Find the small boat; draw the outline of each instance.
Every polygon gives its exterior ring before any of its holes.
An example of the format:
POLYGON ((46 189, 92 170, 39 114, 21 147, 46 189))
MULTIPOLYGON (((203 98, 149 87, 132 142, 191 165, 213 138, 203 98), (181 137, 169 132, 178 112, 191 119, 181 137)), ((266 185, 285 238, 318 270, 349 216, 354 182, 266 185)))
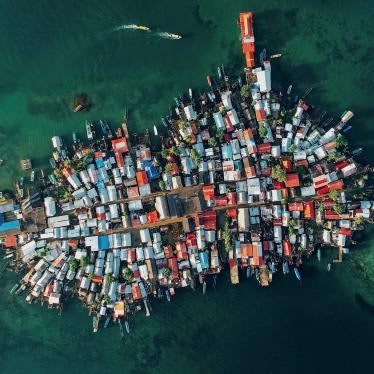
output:
POLYGON ((162 298, 162 293, 160 288, 158 288, 157 291, 157 296, 159 299, 162 298))
POLYGON ((349 126, 343 130, 343 133, 345 133, 349 131, 352 127, 353 126, 349 126))
POLYGON ((112 133, 110 129, 109 125, 106 120, 100 120, 99 122, 104 136, 108 136, 108 138, 112 138, 112 133))
POLYGON ((174 287, 170 287, 169 292, 170 290, 170 295, 173 296, 175 295, 175 291, 174 287))
POLYGON ((361 153, 363 149, 364 148, 359 147, 361 148, 358 148, 352 151, 352 155, 356 155, 361 153))
POLYGON ((35 172, 33 169, 31 173, 30 180, 32 182, 34 182, 35 178, 35 172))
POLYGON ((9 259, 13 257, 14 255, 12 252, 11 254, 5 255, 3 258, 3 260, 9 259))
POLYGON ((96 333, 98 330, 98 320, 96 316, 93 316, 92 324, 93 328, 93 332, 96 333))
POLYGON ((81 104, 79 104, 74 107, 74 112, 79 112, 83 110, 84 108, 85 107, 81 104))
POLYGON ((249 266, 248 265, 246 272, 246 277, 249 278, 250 278, 251 272, 251 270, 249 266))
POLYGON ((53 185, 55 185, 57 183, 57 179, 56 179, 55 175, 51 174, 47 176, 49 177, 48 178, 53 185))
POLYGON ((88 140, 92 140, 93 139, 92 124, 87 121, 86 122, 86 131, 88 140))
POLYGON ((301 280, 301 275, 298 269, 299 268, 294 267, 294 270, 293 268, 296 277, 300 282, 301 280))
POLYGON ((242 85, 242 79, 240 76, 238 79, 239 86, 241 87, 242 85))
POLYGON ((0 159, 0 166, 3 164, 4 160, 0 159))
POLYGON ((158 136, 158 131, 156 125, 154 125, 154 135, 157 136, 158 136))
POLYGON ((74 144, 77 143, 77 137, 75 132, 73 132, 72 135, 72 139, 74 144))
POLYGON ((52 168, 55 168, 56 167, 56 163, 54 159, 53 158, 49 158, 49 162, 52 168))
POLYGON ((289 86, 287 90, 287 95, 291 95, 290 94, 292 90, 293 85, 292 84, 290 85, 289 86))
POLYGON ((317 251, 317 257, 318 261, 321 261, 321 251, 319 248, 317 251))
POLYGON ((122 324, 120 319, 117 321, 119 322, 120 330, 120 334, 123 339, 124 337, 124 333, 122 324))
POLYGON ((110 322, 111 318, 112 317, 108 316, 105 322, 104 327, 105 328, 107 328, 110 322))
POLYGON ((207 92, 207 95, 209 99, 213 104, 215 100, 215 95, 213 93, 207 92))
POLYGON ((168 290, 165 290, 165 294, 168 301, 169 303, 170 301, 170 294, 168 290))
POLYGON ((266 59, 266 49, 264 48, 260 53, 259 60, 260 58, 260 62, 262 65, 263 61, 267 60, 266 59))
POLYGON ((12 294, 16 291, 19 286, 19 284, 17 283, 10 289, 9 293, 12 294))
POLYGON ((271 272, 274 273, 277 271, 276 266, 274 262, 272 262, 271 265, 271 272))
POLYGON ((207 79, 208 84, 211 88, 212 84, 212 79, 210 75, 209 76, 208 74, 207 79))
POLYGON ((178 107, 180 104, 180 102, 178 98, 176 97, 174 97, 175 102, 178 107))
POLYGON ((24 182, 24 177, 21 177, 19 180, 19 186, 22 186, 24 182))
POLYGON ((163 38, 168 39, 174 40, 178 40, 182 38, 182 36, 178 34, 176 34, 165 32, 160 32, 158 35, 163 38))
POLYGON ((331 263, 328 263, 327 267, 327 271, 330 272, 332 267, 331 263))
POLYGON ((135 25, 138 30, 145 31, 150 31, 150 28, 146 26, 142 25, 135 25))
POLYGON ((222 71, 220 66, 218 66, 217 69, 217 71, 219 79, 223 78, 222 77, 222 71))
POLYGON ((289 266, 287 261, 283 262, 282 266, 283 274, 285 275, 289 273, 289 266))
POLYGON ((193 89, 189 88, 189 96, 192 100, 193 95, 192 94, 192 90, 193 89))
POLYGON ((128 321, 126 319, 125 322, 125 328, 127 333, 130 334, 130 330, 128 321))
POLYGON ((269 57, 272 59, 279 58, 283 55, 280 53, 276 54, 274 54, 269 57))
POLYGON ((165 119, 165 118, 162 117, 161 120, 163 124, 164 127, 168 127, 168 125, 165 119))

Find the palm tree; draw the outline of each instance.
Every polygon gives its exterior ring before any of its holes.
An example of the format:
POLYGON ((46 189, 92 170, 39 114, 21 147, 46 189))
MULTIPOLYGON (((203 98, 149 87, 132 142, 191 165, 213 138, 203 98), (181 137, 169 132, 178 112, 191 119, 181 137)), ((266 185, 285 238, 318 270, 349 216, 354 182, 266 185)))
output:
POLYGON ((167 279, 168 280, 170 278, 171 274, 171 272, 169 268, 165 267, 164 269, 163 267, 162 274, 163 278, 167 279))
POLYGON ((133 281, 134 277, 134 273, 133 272, 130 268, 127 267, 123 269, 122 273, 125 283, 129 284, 133 281))

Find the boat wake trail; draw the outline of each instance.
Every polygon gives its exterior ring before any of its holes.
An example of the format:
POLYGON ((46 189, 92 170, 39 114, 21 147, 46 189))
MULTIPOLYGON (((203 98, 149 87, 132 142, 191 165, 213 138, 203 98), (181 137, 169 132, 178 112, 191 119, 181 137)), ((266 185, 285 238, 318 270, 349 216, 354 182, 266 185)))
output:
POLYGON ((138 29, 138 26, 134 24, 123 24, 125 25, 121 25, 113 28, 111 31, 117 31, 129 29, 138 29))
POLYGON ((180 39, 183 37, 181 35, 169 33, 167 32, 157 32, 153 31, 148 27, 143 25, 129 24, 124 24, 115 27, 106 32, 104 35, 106 35, 123 30, 136 30, 148 32, 152 33, 154 35, 164 39, 170 39, 175 40, 180 39))

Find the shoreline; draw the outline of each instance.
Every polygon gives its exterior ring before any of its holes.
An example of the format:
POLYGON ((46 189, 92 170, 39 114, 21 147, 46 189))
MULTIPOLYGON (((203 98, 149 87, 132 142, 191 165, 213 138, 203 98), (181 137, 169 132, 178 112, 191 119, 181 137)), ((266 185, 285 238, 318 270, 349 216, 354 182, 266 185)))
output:
POLYGON ((239 283, 238 268, 246 269, 248 277, 254 275, 262 286, 267 286, 280 264, 286 274, 292 265, 296 276, 300 280, 302 275, 299 270, 303 255, 310 256, 319 245, 339 246, 341 256, 354 241, 350 237, 372 217, 372 202, 362 195, 366 181, 364 168, 357 163, 339 134, 354 113, 345 111, 338 123, 326 130, 333 122, 324 121, 304 99, 293 100, 290 94, 271 91, 271 63, 265 59, 260 68, 247 67, 245 77, 247 84, 226 78, 223 70, 216 83, 210 78, 210 90, 199 97, 191 94, 176 99, 173 116, 162 120, 166 129, 161 142, 165 147, 153 151, 149 136, 134 148, 127 136, 127 118, 114 136, 104 122, 95 125, 102 130, 104 138, 86 146, 77 141, 73 148, 67 148, 60 137, 53 137, 55 173, 45 180, 41 191, 31 191, 26 199, 19 198, 20 209, 9 210, 18 218, 20 232, 8 234, 10 253, 17 253, 12 266, 29 270, 13 293, 29 289, 28 301, 43 299, 52 307, 62 308, 64 299, 75 294, 95 313, 94 331, 101 319, 114 316, 117 321, 138 310, 142 303, 147 311, 150 295, 170 298, 178 286, 194 288, 197 278, 204 285, 204 277, 217 274, 229 264, 232 283, 239 283), (198 191, 194 194, 185 193, 193 185, 198 191), (358 191, 359 197, 349 196, 349 190, 358 191), (227 216, 216 213, 221 210, 227 210, 227 216), (169 218, 171 227, 163 228, 169 218), (25 232, 26 225, 35 226, 25 232), (134 236, 125 234, 135 230, 134 236))

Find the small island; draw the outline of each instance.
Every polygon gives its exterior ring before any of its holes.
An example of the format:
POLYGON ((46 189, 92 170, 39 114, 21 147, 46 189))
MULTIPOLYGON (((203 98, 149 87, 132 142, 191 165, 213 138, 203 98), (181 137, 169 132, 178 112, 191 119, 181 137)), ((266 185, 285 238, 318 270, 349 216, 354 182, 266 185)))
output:
POLYGON ((175 105, 154 129, 154 134, 133 134, 127 113, 115 132, 106 120, 86 122, 87 141, 80 141, 74 132, 71 144, 57 135, 52 138, 53 151, 50 163, 53 170, 47 177, 43 174, 28 187, 18 185, 14 198, 1 196, 0 205, 0 233, 8 266, 22 274, 21 280, 9 291, 13 294, 25 294, 27 303, 40 302, 62 311, 64 303, 73 297, 81 299, 93 317, 93 332, 116 321, 123 335, 122 320, 129 333, 128 316, 142 310, 151 315, 151 298, 171 300, 178 288, 201 288, 206 293, 207 284, 215 286, 218 274, 228 268, 232 284, 237 284, 242 279, 253 278, 262 286, 268 286, 278 273, 294 273, 296 282, 302 279, 302 262, 313 254, 320 258, 324 247, 336 247, 338 262, 355 242, 355 237, 371 219, 373 207, 369 182, 371 167, 362 165, 354 158, 362 149, 350 150, 344 135, 351 127, 346 124, 354 116, 351 111, 345 111, 339 119, 334 119, 307 101, 308 91, 301 97, 291 95, 292 85, 285 90, 271 88, 271 60, 281 55, 272 55, 268 60, 264 49, 260 55, 260 64, 256 68, 252 12, 240 13, 242 48, 246 63, 243 74, 237 78, 227 77, 223 66, 217 67, 217 77, 207 76, 209 90, 198 94, 190 89, 187 94, 174 98, 175 105))

